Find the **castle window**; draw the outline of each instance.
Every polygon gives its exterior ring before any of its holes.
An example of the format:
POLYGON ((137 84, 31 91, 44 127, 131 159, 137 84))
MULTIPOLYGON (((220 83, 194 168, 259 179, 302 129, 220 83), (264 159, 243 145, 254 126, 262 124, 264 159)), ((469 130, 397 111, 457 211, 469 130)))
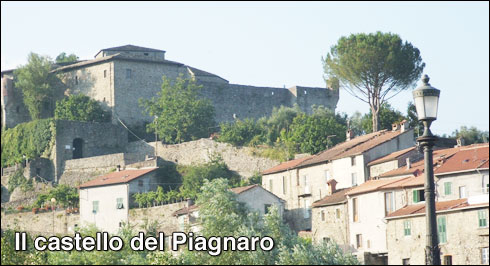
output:
POLYGON ((103 74, 104 72, 104 78, 106 78, 107 74, 107 70, 104 70, 103 74))
POLYGON ((148 53, 144 53, 145 57, 146 56, 150 55, 148 53))
POLYGON ((131 79, 132 75, 132 73, 131 69, 126 69, 126 79, 131 79))
POLYGON ((78 85, 78 76, 75 76, 75 84, 78 85))
POLYGON ((16 113, 19 113, 20 109, 20 106, 16 106, 16 113))

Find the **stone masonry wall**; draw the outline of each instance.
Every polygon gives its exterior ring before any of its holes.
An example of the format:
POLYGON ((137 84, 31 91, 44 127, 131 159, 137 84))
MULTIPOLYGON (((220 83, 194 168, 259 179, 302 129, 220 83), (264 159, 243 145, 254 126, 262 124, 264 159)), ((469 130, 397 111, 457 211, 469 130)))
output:
POLYGON ((23 231, 36 234, 53 235, 53 229, 55 234, 73 234, 75 226, 79 224, 79 214, 66 214, 64 210, 59 211, 40 213, 35 214, 31 212, 15 213, 9 214, 1 213, 1 230, 14 229, 17 231, 23 231))
MULTIPOLYGON (((252 149, 247 147, 237 148, 229 144, 206 139, 199 139, 201 140, 192 141, 180 144, 170 145, 165 145, 158 142, 157 150, 158 156, 164 160, 185 165, 208 163, 214 154, 219 154, 230 169, 245 177, 249 177, 257 173, 279 164, 279 162, 271 159, 253 156, 252 149)), ((152 156, 154 153, 155 142, 151 142, 147 144, 140 141, 129 143, 127 149, 128 152, 152 156)))
POLYGON ((157 230, 166 234, 164 235, 170 235, 174 232, 179 232, 180 230, 178 219, 171 215, 176 211, 186 206, 186 201, 181 202, 148 208, 134 209, 129 209, 129 224, 134 227, 135 231, 140 231, 144 232, 143 228, 146 218, 148 222, 158 221, 158 225, 157 230))

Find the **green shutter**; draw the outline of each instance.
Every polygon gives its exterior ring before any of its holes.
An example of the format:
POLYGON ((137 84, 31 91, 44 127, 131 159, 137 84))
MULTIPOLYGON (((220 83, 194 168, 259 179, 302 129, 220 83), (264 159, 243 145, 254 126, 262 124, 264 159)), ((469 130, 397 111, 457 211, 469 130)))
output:
POLYGON ((438 217, 437 219, 438 235, 439 243, 445 243, 447 242, 446 227, 446 217, 442 216, 443 217, 438 217))
POLYGON ((443 184, 445 184, 445 195, 450 195, 451 193, 451 188, 452 184, 451 182, 447 182, 443 184))
POLYGON ((479 223, 479 227, 485 227, 487 226, 486 211, 484 210, 480 210, 478 213, 479 223))
POLYGON ((413 203, 418 203, 419 201, 418 195, 418 191, 417 190, 413 190, 413 203))
POLYGON ((405 220, 407 221, 404 221, 404 235, 406 236, 410 236, 411 234, 411 224, 409 220, 405 220))
POLYGON ((118 209, 122 209, 124 208, 123 203, 123 198, 117 198, 116 201, 116 208, 118 209))

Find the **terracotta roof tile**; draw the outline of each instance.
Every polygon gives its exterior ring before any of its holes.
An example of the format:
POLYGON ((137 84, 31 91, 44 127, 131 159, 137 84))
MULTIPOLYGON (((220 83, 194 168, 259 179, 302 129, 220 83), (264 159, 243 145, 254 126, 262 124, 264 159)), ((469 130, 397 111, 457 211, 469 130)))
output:
POLYGON ((369 166, 385 162, 397 159, 401 156, 409 152, 411 152, 415 150, 415 146, 413 147, 412 147, 395 152, 392 153, 386 156, 380 158, 376 160, 372 161, 367 164, 369 166))
MULTIPOLYGON (((403 208, 393 212, 388 215, 387 217, 394 217, 410 215, 417 214, 424 214, 425 212, 425 203, 419 203, 421 204, 411 205, 403 208)), ((436 202, 436 211, 442 211, 462 208, 470 206, 470 205, 465 197, 464 199, 453 200, 449 201, 444 201, 436 202)))
POLYGON ((358 186, 354 187, 348 192, 346 194, 350 196, 360 194, 362 194, 374 191, 380 190, 385 188, 396 188, 400 186, 401 186, 402 182, 407 181, 407 180, 412 177, 402 177, 404 178, 384 179, 374 180, 370 180, 358 186))
POLYGON ((248 190, 259 186, 258 184, 254 184, 254 185, 239 187, 234 188, 230 189, 230 190, 236 194, 240 194, 248 190))
POLYGON ((347 188, 339 190, 331 195, 325 197, 319 200, 314 202, 312 205, 312 207, 318 207, 331 205, 344 202, 345 200, 346 202, 346 193, 352 188, 347 188))
POLYGON ((454 172, 459 171, 472 170, 482 168, 488 168, 489 154, 489 148, 488 144, 486 145, 470 146, 467 148, 462 147, 460 151, 459 151, 449 158, 439 167, 434 171, 435 175, 440 174, 454 172))
POLYGON ((188 214, 193 212, 197 210, 198 210, 199 206, 197 205, 193 205, 189 207, 185 207, 180 209, 176 211, 171 215, 175 216, 178 216, 188 214))
POLYGON ((135 179, 143 176, 159 168, 155 167, 153 168, 137 169, 125 170, 117 172, 113 172, 102 176, 100 176, 93 180, 87 182, 79 186, 79 188, 84 188, 100 186, 127 183, 135 179))
POLYGON ((309 156, 307 157, 301 158, 288 161, 275 166, 266 170, 262 172, 262 175, 265 175, 279 172, 286 171, 290 169, 293 169, 301 163, 314 157, 315 156, 309 156))
POLYGON ((143 47, 139 46, 131 45, 122 45, 124 46, 120 46, 102 49, 101 51, 129 51, 148 52, 165 52, 164 50, 160 50, 156 49, 143 47))

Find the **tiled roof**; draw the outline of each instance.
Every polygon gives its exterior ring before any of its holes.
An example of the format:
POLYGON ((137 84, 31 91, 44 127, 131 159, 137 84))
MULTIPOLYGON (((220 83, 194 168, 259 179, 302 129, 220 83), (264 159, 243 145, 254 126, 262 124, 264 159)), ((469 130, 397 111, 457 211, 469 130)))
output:
POLYGON ((229 189, 236 194, 240 194, 248 190, 259 186, 260 185, 255 184, 253 185, 240 187, 229 189))
POLYGON ((157 167, 152 167, 154 168, 139 169, 123 170, 118 172, 114 172, 98 177, 95 179, 87 182, 79 186, 79 188, 84 188, 100 186, 126 183, 143 176, 159 168, 157 167))
MULTIPOLYGON (((386 216, 388 218, 419 214, 425 214, 425 203, 420 203, 415 205, 410 205, 401 209, 395 211, 386 216)), ((444 211, 463 208, 471 206, 468 202, 466 198, 462 198, 464 199, 460 199, 448 201, 444 201, 436 202, 436 211, 444 211)), ((488 203, 485 204, 488 205, 488 203)))
POLYGON ((406 149, 395 152, 392 153, 388 155, 375 160, 368 163, 367 165, 369 166, 381 163, 386 162, 397 159, 401 156, 407 153, 415 150, 415 146, 406 149))
POLYGON ((352 188, 346 188, 339 190, 331 195, 325 197, 319 200, 314 202, 311 207, 318 207, 332 205, 344 202, 346 201, 346 193, 352 188))
POLYGON ((121 46, 102 49, 101 51, 129 51, 148 52, 165 52, 164 50, 160 50, 156 49, 143 47, 132 45, 125 45, 121 46))
POLYGON ((309 156, 307 157, 301 158, 292 160, 285 162, 266 170, 262 172, 262 175, 265 175, 279 172, 286 171, 290 169, 293 169, 301 163, 313 157, 314 156, 309 156))
POLYGON ((395 183, 396 184, 400 182, 405 181, 411 177, 402 177, 404 178, 384 179, 374 180, 370 180, 358 186, 354 187, 348 192, 346 194, 350 196, 353 195, 361 194, 370 192, 380 190, 389 185, 391 189, 392 188, 396 187, 395 183))
POLYGON ((173 213, 173 216, 178 216, 188 214, 193 212, 197 210, 200 207, 197 205, 193 205, 189 207, 185 207, 178 210, 173 213))
POLYGON ((472 170, 482 168, 488 168, 489 154, 489 148, 488 144, 485 145, 481 145, 469 146, 468 148, 462 147, 460 151, 459 151, 449 158, 439 167, 434 171, 435 175, 459 171, 472 170))
POLYGON ((410 129, 402 133, 400 130, 394 131, 383 130, 368 134, 360 136, 345 142, 339 144, 331 148, 319 153, 310 159, 305 161, 298 165, 298 167, 301 167, 324 162, 326 161, 338 159, 361 154, 381 144, 391 140, 411 130, 410 129))

